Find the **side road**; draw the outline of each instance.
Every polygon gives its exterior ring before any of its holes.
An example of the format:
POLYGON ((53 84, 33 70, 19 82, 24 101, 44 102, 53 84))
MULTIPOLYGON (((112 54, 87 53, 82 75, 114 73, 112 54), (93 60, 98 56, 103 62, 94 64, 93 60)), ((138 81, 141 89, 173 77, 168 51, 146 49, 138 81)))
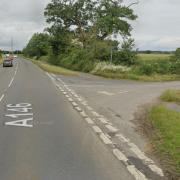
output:
POLYGON ((140 107, 147 103, 154 101, 165 89, 169 89, 171 88, 176 89, 180 89, 180 82, 148 83, 120 80, 110 80, 95 76, 81 73, 80 76, 73 77, 61 76, 57 76, 53 75, 56 80, 60 82, 61 85, 64 85, 67 90, 72 89, 71 95, 77 100, 77 103, 80 102, 80 108, 84 110, 109 137, 113 142, 125 155, 132 164, 149 178, 152 179, 161 179, 163 177, 163 173, 157 164, 156 160, 148 153, 149 149, 146 139, 138 132, 137 133, 136 125, 133 120, 134 120, 134 113, 138 111, 140 107))

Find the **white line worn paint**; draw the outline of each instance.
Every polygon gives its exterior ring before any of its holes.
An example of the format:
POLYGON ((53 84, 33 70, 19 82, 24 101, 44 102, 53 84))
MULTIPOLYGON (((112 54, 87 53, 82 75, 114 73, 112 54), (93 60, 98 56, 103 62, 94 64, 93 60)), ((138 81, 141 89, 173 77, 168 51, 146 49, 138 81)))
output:
POLYGON ((106 127, 110 132, 114 132, 115 133, 119 131, 119 130, 111 125, 106 125, 106 127))
POLYGON ((85 118, 86 122, 89 124, 93 125, 94 124, 93 120, 89 118, 85 118))
POLYGON ((154 172, 159 175, 163 177, 164 175, 162 169, 160 169, 156 164, 155 166, 155 162, 151 159, 146 156, 145 153, 140 150, 134 143, 130 142, 130 140, 122 135, 123 134, 117 134, 116 136, 123 142, 127 144, 130 148, 130 149, 139 159, 144 160, 145 164, 154 172))
POLYGON ((72 105, 75 107, 79 105, 75 102, 72 102, 72 105))
POLYGON ((96 117, 101 117, 97 112, 93 111, 90 112, 96 117))
POLYGON ((95 133, 99 134, 103 132, 102 131, 98 126, 94 126, 92 127, 95 132, 95 133))
POLYGON ((136 169, 134 165, 131 165, 127 166, 128 171, 134 176, 136 180, 148 180, 145 176, 145 175, 141 173, 138 169, 136 169))
POLYGON ((83 110, 79 107, 75 107, 75 109, 79 112, 81 112, 83 110))
POLYGON ((3 94, 0 98, 0 103, 2 101, 5 95, 3 94))
POLYGON ((104 124, 108 124, 108 122, 105 118, 101 117, 97 119, 99 120, 99 121, 104 124))
POLYGON ((110 145, 114 143, 103 133, 101 133, 100 136, 101 140, 105 143, 103 144, 110 145))
POLYGON ((89 116, 83 111, 81 112, 80 113, 83 118, 87 118, 89 116))
POLYGON ((8 86, 8 87, 12 87, 11 86, 14 80, 14 77, 13 77, 10 82, 8 86))

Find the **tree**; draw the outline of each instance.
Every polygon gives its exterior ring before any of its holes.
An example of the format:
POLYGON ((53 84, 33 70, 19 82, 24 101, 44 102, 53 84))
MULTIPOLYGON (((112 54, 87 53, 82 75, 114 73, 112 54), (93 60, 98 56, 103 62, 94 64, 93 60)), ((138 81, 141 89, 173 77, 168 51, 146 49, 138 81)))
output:
POLYGON ((25 55, 27 55, 31 57, 37 56, 36 57, 38 58, 44 55, 47 55, 49 50, 49 36, 48 34, 40 33, 35 33, 32 37, 27 45, 24 49, 23 51, 25 55))
POLYGON ((86 33, 89 29, 91 26, 92 21, 93 17, 94 9, 95 2, 87 0, 79 0, 75 1, 69 0, 52 0, 52 2, 48 4, 45 10, 44 14, 48 23, 53 24, 51 28, 52 29, 57 30, 58 28, 63 29, 64 32, 72 31, 76 32, 73 34, 83 43, 83 47, 85 47, 86 39, 86 33))
POLYGON ((95 25, 96 32, 98 37, 103 40, 104 39, 113 34, 119 34, 124 37, 125 36, 130 36, 132 28, 130 24, 129 25, 129 20, 135 20, 137 17, 134 13, 132 9, 130 7, 122 5, 123 1, 115 0, 99 0, 99 5, 96 11, 97 19, 95 25))

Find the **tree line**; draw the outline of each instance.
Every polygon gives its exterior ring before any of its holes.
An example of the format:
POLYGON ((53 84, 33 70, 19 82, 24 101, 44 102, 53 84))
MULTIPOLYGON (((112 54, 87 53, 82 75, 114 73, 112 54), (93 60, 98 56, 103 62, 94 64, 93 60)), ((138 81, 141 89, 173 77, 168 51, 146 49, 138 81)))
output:
POLYGON ((134 41, 131 37, 132 26, 131 26, 130 22, 136 20, 137 16, 131 7, 132 6, 124 5, 123 1, 115 0, 52 0, 45 9, 44 14, 48 26, 43 33, 35 33, 32 37, 23 51, 26 56, 35 57, 38 59, 42 56, 49 56, 50 63, 60 65, 79 70, 90 71, 93 67, 95 62, 104 61, 111 61, 116 64, 126 64, 130 65, 133 64, 136 58, 136 54, 133 50, 134 46, 134 41), (112 37, 117 37, 122 40, 120 44, 117 39, 112 37))

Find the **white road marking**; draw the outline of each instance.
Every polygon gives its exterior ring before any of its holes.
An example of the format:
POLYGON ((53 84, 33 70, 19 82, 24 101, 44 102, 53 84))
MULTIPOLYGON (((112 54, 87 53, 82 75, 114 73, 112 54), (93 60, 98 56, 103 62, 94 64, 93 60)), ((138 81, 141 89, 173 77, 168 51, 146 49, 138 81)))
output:
POLYGON ((113 96, 118 94, 122 94, 130 92, 128 91, 121 91, 117 93, 113 93, 105 91, 98 91, 99 94, 105 94, 103 95, 113 96))
POLYGON ((128 161, 127 157, 118 149, 113 149, 113 153, 117 158, 117 159, 121 161, 126 162, 128 161))
POLYGON ((0 98, 0 103, 2 101, 5 95, 3 94, 0 98))
POLYGON ((103 133, 101 133, 100 136, 101 140, 105 143, 103 144, 110 145, 114 143, 103 133))
POLYGON ((9 119, 8 122, 5 122, 5 125, 10 126, 28 127, 33 127, 33 124, 28 122, 32 122, 33 120, 33 113, 29 113, 30 110, 32 110, 32 105, 28 103, 21 103, 17 104, 9 104, 5 107, 7 107, 7 111, 19 112, 22 114, 6 114, 5 117, 7 118, 11 118, 11 122, 9 119), (19 118, 23 118, 21 117, 26 117, 23 119, 16 119, 19 118))
POLYGON ((96 112, 95 111, 91 111, 92 114, 96 117, 101 117, 101 115, 100 115, 96 112))
POLYGON ((136 180, 147 180, 147 179, 144 174, 139 171, 134 165, 128 165, 128 158, 118 149, 113 149, 113 153, 118 160, 124 162, 124 163, 126 166, 129 172, 134 176, 136 180))
POLYGON ((75 107, 79 105, 75 102, 72 102, 72 105, 75 107))
POLYGON ((89 106, 87 106, 87 109, 91 111, 93 111, 93 108, 89 106))
POLYGON ((134 165, 131 165, 127 166, 128 171, 134 176, 136 180, 148 180, 145 176, 145 175, 141 173, 138 169, 136 169, 134 165))
POLYGON ((119 130, 111 125, 106 125, 106 128, 111 132, 115 133, 119 131, 119 130))
POLYGON ((13 77, 10 82, 8 86, 8 87, 12 87, 11 86, 14 80, 14 77, 13 77))
POLYGON ((127 138, 125 137, 121 134, 118 134, 116 135, 119 139, 120 140, 125 143, 130 147, 130 149, 139 159, 144 160, 145 164, 154 172, 159 175, 163 177, 164 175, 162 169, 160 169, 156 164, 155 166, 155 162, 151 159, 146 156, 144 152, 143 152, 133 143, 127 138))
POLYGON ((99 94, 103 94, 105 95, 112 96, 116 94, 105 91, 98 91, 99 94))
POLYGON ((94 132, 98 134, 102 133, 102 131, 98 126, 94 126, 92 127, 94 131, 94 132))
POLYGON ((33 125, 31 124, 27 124, 31 121, 33 121, 33 118, 27 118, 29 119, 18 120, 4 123, 6 124, 4 125, 11 126, 25 127, 33 127, 33 125))
POLYGON ((79 107, 75 107, 75 109, 79 112, 81 112, 83 110, 79 107))
POLYGON ((87 118, 89 116, 83 111, 81 112, 80 113, 83 118, 87 118))
POLYGON ((87 123, 92 125, 93 124, 95 123, 91 120, 93 119, 87 118, 84 119, 88 122, 87 123))
POLYGON ((104 124, 108 124, 108 122, 105 118, 101 117, 97 119, 101 121, 100 122, 104 124))
POLYGON ((73 102, 73 99, 72 98, 68 98, 69 103, 70 102, 73 102))

